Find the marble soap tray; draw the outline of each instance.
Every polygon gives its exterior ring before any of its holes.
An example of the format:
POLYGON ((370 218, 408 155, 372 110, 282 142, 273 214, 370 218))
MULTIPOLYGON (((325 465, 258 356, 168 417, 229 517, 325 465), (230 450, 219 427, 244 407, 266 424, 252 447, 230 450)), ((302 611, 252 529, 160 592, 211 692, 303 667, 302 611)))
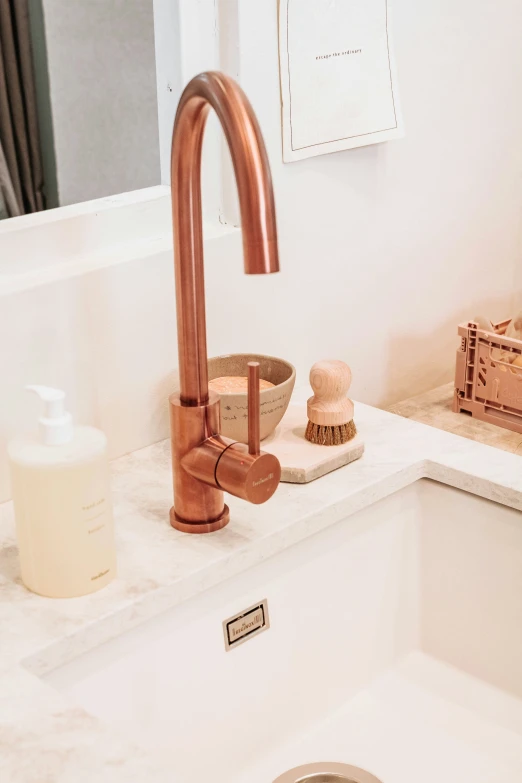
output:
POLYGON ((310 443, 304 436, 307 424, 306 405, 290 405, 283 419, 272 435, 261 442, 261 449, 274 455, 279 459, 282 469, 281 481, 300 484, 307 483, 360 458, 364 451, 364 443, 358 434, 348 443, 338 446, 322 446, 310 443))

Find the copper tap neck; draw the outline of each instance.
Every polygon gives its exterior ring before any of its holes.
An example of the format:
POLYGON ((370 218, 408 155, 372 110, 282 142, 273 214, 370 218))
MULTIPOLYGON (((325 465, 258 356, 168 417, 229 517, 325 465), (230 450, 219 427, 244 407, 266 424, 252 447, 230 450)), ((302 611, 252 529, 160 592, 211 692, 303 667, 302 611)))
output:
POLYGON ((251 105, 240 87, 230 78, 218 72, 208 72, 195 77, 184 90, 177 110, 172 143, 171 176, 177 308, 180 390, 182 404, 190 407, 208 403, 208 386, 201 193, 201 153, 205 125, 210 107, 214 109, 221 123, 229 146, 237 181, 242 225, 245 272, 249 274, 269 273, 279 271, 275 209, 269 164, 263 138, 251 105))

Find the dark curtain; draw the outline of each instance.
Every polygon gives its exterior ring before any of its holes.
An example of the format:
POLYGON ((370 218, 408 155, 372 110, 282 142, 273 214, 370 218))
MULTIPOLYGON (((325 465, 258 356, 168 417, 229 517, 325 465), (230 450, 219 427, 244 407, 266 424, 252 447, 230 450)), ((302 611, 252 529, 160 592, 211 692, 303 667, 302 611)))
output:
POLYGON ((0 190, 9 216, 31 213, 44 209, 42 160, 39 139, 29 20, 29 0, 0 0, 0 190))

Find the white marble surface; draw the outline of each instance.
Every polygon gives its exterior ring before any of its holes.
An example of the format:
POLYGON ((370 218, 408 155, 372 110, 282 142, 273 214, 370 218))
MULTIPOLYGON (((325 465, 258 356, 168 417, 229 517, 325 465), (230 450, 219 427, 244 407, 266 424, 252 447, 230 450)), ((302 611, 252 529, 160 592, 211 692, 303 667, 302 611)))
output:
POLYGON ((373 408, 357 404, 355 420, 367 447, 363 458, 307 485, 281 485, 273 499, 263 506, 252 506, 230 497, 231 523, 225 530, 206 536, 189 536, 173 531, 168 522, 171 493, 169 442, 164 442, 119 459, 113 465, 120 577, 101 592, 82 598, 66 600, 46 599, 27 592, 20 580, 11 504, 0 505, 0 780, 4 783, 57 783, 161 781, 173 778, 145 748, 137 747, 70 703, 37 677, 153 616, 266 559, 280 551, 421 478, 430 478, 522 510, 522 474, 520 457, 373 408))

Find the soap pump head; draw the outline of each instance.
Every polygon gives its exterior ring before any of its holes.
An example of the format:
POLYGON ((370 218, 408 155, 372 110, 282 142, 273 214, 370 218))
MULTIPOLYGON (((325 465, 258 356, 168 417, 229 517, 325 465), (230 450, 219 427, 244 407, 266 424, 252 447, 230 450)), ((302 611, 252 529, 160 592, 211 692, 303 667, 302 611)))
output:
POLYGON ((66 412, 64 408, 65 394, 63 391, 45 386, 33 385, 26 387, 27 391, 35 392, 45 404, 45 413, 39 420, 40 432, 40 436, 43 443, 51 446, 60 445, 71 441, 73 436, 72 418, 70 413, 66 412))

